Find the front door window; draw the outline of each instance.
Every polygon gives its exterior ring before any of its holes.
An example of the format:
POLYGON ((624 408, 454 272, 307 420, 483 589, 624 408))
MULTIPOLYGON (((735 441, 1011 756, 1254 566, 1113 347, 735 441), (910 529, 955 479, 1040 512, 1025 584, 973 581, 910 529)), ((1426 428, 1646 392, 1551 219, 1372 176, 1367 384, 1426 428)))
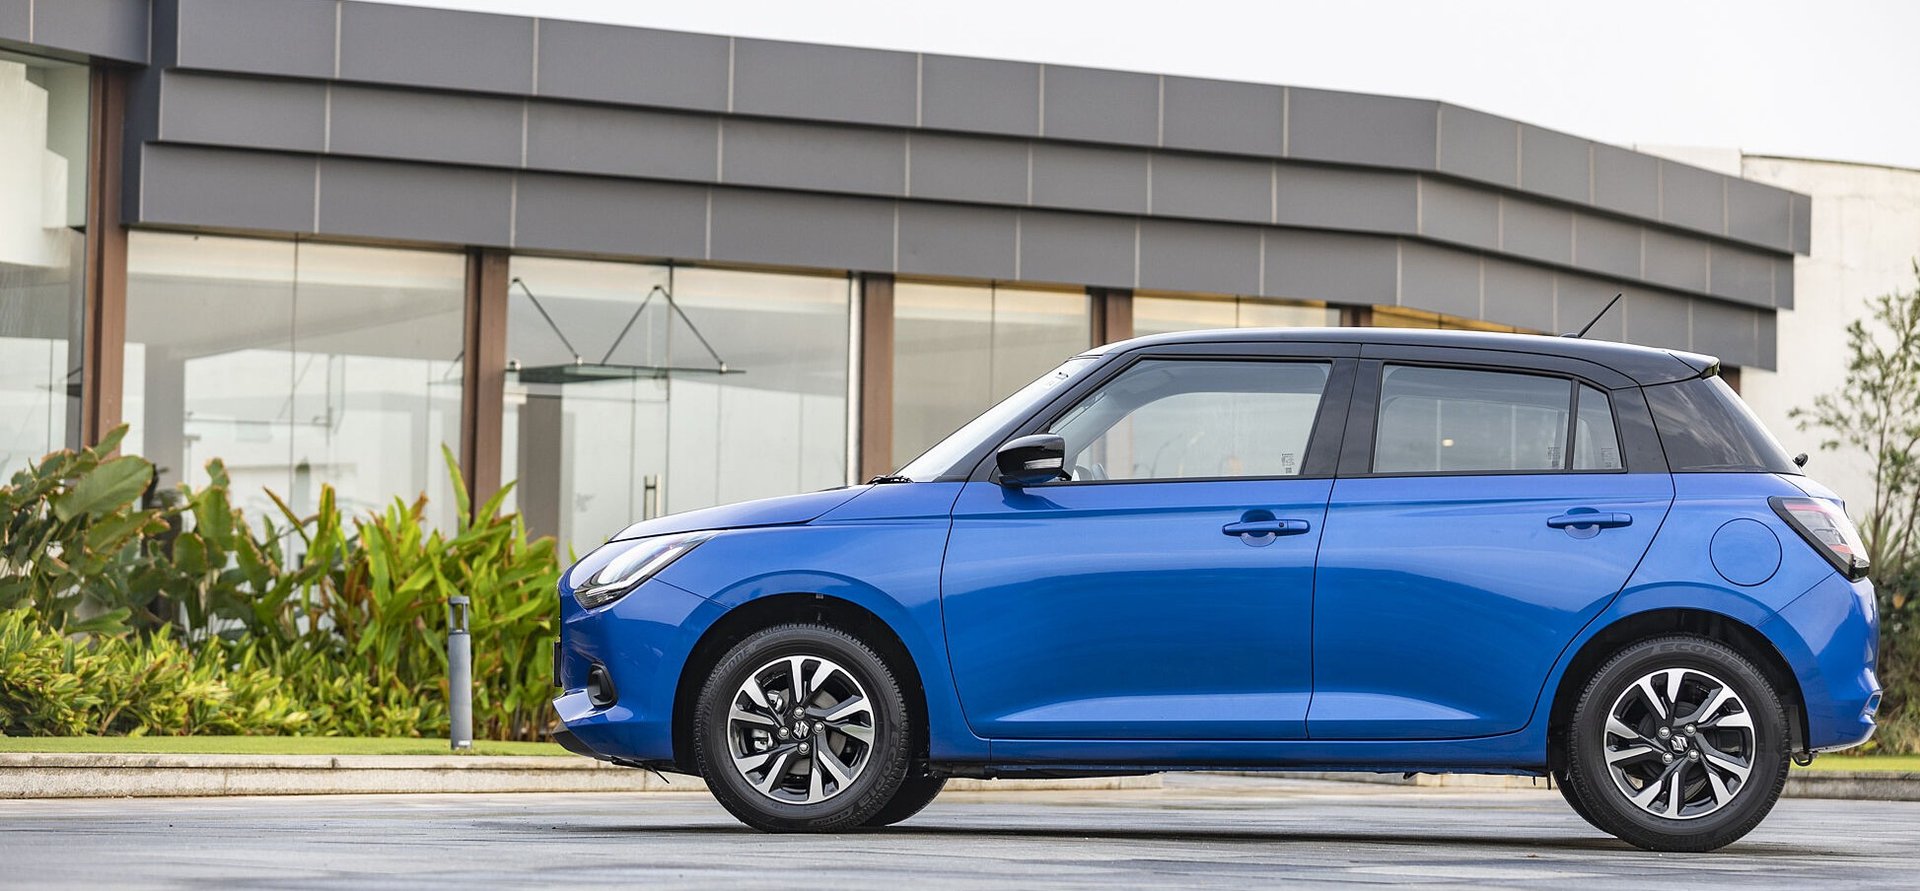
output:
POLYGON ((1049 430, 1065 437, 1073 480, 1150 480, 1298 476, 1328 376, 1328 365, 1319 363, 1153 359, 1135 364, 1062 417, 1049 430))

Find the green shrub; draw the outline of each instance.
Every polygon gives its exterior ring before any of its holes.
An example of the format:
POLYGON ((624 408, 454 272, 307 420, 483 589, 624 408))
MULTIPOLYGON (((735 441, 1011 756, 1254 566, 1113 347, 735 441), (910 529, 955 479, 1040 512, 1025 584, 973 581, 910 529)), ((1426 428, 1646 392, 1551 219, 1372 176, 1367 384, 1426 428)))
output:
POLYGON ((1920 754, 1920 575, 1920 568, 1909 563, 1896 569, 1882 569, 1876 565, 1874 572, 1881 623, 1881 648, 1877 674, 1885 690, 1875 737, 1865 751, 1892 754, 1920 754))
POLYGON ((152 466, 136 456, 108 457, 124 435, 125 427, 113 431, 98 448, 50 453, 40 462, 16 473, 9 484, 0 488, 0 581, 0 611, 25 605, 51 628, 76 632, 126 630, 135 609, 145 610, 156 593, 141 586, 154 575, 155 551, 147 546, 146 537, 165 531, 165 511, 140 509, 133 505, 152 480, 152 466))
MULTIPOLYGON (((445 649, 449 598, 470 598, 476 736, 501 739, 540 739, 550 725, 547 644, 555 633, 558 559, 552 539, 529 540, 518 516, 500 514, 504 490, 474 513, 461 495, 456 530, 434 530, 425 520, 425 497, 364 516, 343 516, 330 487, 322 487, 316 512, 301 517, 275 496, 279 517, 249 518, 231 504, 228 476, 218 460, 208 463, 209 485, 158 492, 135 504, 152 480, 152 466, 135 457, 110 457, 124 427, 94 449, 53 453, 0 488, 0 616, 0 731, 10 735, 151 734, 307 734, 373 736, 445 735, 448 725, 445 649)), ((450 453, 445 455, 457 494, 466 489, 450 453)))
POLYGON ((226 645, 217 643, 197 651, 184 647, 164 628, 149 636, 63 633, 49 628, 43 618, 27 608, 0 611, 0 664, 5 666, 4 682, 0 682, 0 733, 16 736, 69 735, 215 735, 299 733, 313 722, 281 680, 264 669, 229 666, 226 645))
POLYGON ((1885 690, 1877 738, 1861 751, 1920 754, 1920 576, 1920 261, 1914 262, 1915 287, 1871 298, 1868 303, 1872 327, 1862 318, 1848 323, 1848 367, 1840 388, 1817 397, 1810 407, 1792 411, 1801 430, 1820 430, 1822 450, 1850 449, 1865 453, 1873 468, 1873 489, 1867 505, 1852 505, 1871 560, 1881 619, 1881 647, 1878 676, 1885 690))

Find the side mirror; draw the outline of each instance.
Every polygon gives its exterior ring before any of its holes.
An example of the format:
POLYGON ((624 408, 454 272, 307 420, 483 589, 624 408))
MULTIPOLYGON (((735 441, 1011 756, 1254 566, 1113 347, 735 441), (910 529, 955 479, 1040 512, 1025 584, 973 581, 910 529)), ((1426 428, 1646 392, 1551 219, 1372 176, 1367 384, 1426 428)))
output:
POLYGON ((1022 487, 1068 478, 1065 468, 1065 440, 1058 434, 1034 434, 1014 439, 1002 445, 995 455, 1001 486, 1022 487))

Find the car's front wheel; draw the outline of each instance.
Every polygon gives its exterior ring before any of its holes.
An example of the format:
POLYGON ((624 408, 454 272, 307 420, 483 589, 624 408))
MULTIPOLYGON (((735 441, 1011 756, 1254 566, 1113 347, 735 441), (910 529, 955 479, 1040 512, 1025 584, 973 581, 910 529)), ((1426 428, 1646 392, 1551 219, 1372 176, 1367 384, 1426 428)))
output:
POLYGON ((885 827, 904 821, 919 813, 937 797, 946 784, 946 777, 923 772, 909 774, 895 795, 885 806, 862 824, 869 827, 885 827))
POLYGON ((894 673, 870 647, 846 632, 825 625, 791 624, 765 629, 738 643, 720 660, 701 691, 695 713, 695 749, 700 772, 717 800, 743 823, 762 830, 827 832, 853 828, 869 822, 892 801, 906 779, 912 748, 909 712, 894 673))
POLYGON ((1695 852, 1715 850, 1744 836, 1770 812, 1784 785, 1789 767, 1787 719, 1780 697, 1752 662, 1718 641, 1690 635, 1675 635, 1638 642, 1620 651, 1597 672, 1578 701, 1566 739, 1565 791, 1576 810, 1592 824, 1636 846, 1657 851, 1695 852))

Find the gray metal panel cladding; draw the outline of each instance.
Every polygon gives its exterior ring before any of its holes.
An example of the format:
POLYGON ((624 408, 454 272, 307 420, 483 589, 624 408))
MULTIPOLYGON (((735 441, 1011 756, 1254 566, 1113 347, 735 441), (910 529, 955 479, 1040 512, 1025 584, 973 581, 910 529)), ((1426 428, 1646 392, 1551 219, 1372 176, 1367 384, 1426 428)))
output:
MULTIPOLYGON (((1811 206, 1806 197, 1480 111, 1427 100, 1033 63, 815 45, 331 0, 157 0, 161 75, 143 79, 132 97, 128 175, 132 222, 434 243, 508 245, 560 253, 697 259, 992 280, 1259 294, 1343 303, 1404 303, 1545 331, 1593 293, 1628 290, 1645 309, 1633 330, 1655 318, 1671 337, 1673 301, 1710 303, 1734 315, 1792 300, 1791 256, 1807 249, 1811 206)), ((0 0, 0 31, 11 27, 24 0, 0 0)), ((1743 341, 1721 344, 1757 361, 1770 351, 1743 341)))

